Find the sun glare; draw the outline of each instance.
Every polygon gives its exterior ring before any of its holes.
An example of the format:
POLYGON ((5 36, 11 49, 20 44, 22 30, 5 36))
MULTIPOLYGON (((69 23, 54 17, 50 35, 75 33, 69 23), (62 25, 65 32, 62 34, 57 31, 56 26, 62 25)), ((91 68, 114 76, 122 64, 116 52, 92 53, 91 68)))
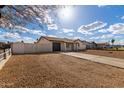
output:
POLYGON ((74 11, 73 7, 69 6, 66 6, 66 7, 59 9, 58 14, 59 12, 59 18, 65 21, 69 21, 73 19, 74 15, 74 11))

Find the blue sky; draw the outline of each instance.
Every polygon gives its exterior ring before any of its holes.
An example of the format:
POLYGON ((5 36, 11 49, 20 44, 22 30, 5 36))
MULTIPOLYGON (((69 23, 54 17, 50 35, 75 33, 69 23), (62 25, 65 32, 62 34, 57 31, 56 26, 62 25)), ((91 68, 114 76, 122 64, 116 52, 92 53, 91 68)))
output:
POLYGON ((63 9, 59 9, 54 12, 58 14, 58 16, 57 17, 53 16, 52 11, 49 12, 49 15, 46 15, 46 21, 48 21, 52 24, 48 25, 49 24, 43 24, 39 19, 39 24, 40 22, 43 27, 44 28, 39 27, 39 25, 37 22, 29 23, 24 27, 21 27, 17 26, 18 29, 13 29, 13 34, 10 30, 6 31, 5 29, 1 29, 0 27, 0 41, 9 41, 14 42, 24 40, 22 41, 29 42, 33 42, 38 38, 43 35, 44 36, 52 36, 66 38, 78 39, 90 41, 101 42, 108 42, 112 39, 114 38, 117 41, 114 43, 119 44, 124 44, 124 6, 107 6, 87 5, 83 5, 81 6, 65 6, 67 7, 63 9))

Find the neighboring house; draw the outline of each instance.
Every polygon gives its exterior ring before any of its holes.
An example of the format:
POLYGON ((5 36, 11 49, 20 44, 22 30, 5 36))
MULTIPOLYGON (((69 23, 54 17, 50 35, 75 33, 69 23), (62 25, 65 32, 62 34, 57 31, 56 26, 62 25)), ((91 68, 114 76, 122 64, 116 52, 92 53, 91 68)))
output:
POLYGON ((109 43, 105 42, 107 43, 97 43, 97 49, 101 49, 108 48, 109 47, 109 43))
POLYGON ((38 41, 36 44, 41 44, 39 45, 43 44, 41 45, 45 44, 46 46, 46 52, 47 50, 50 51, 74 51, 85 50, 86 49, 86 45, 83 43, 82 42, 82 41, 78 39, 76 40, 69 39, 65 38, 60 38, 52 37, 42 36, 38 41))
POLYGON ((0 48, 3 49, 10 48, 10 47, 12 43, 8 42, 9 43, 1 42, 0 43, 0 48))
POLYGON ((124 48, 124 45, 110 45, 110 48, 124 48))
POLYGON ((94 42, 93 42, 81 41, 86 45, 86 49, 96 49, 97 44, 94 42))
POLYGON ((0 42, 0 48, 2 48, 3 44, 3 42, 0 42))
POLYGON ((0 48, 4 48, 4 47, 6 43, 2 42, 0 42, 0 48))
POLYGON ((75 40, 74 42, 78 43, 78 48, 76 48, 80 51, 81 50, 85 50, 86 48, 86 43, 85 43, 79 39, 75 40))
POLYGON ((91 42, 92 48, 95 49, 97 48, 97 44, 95 42, 91 42))

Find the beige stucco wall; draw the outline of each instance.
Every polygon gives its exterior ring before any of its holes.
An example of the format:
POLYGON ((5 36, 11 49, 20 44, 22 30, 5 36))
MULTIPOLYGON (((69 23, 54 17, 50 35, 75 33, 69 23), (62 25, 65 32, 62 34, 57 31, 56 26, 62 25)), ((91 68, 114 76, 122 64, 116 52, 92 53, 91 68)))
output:
POLYGON ((80 44, 79 45, 78 47, 77 45, 77 49, 80 50, 85 50, 86 48, 86 44, 82 42, 79 40, 75 41, 80 44))
POLYGON ((62 42, 61 43, 61 51, 66 51, 66 43, 62 42))
POLYGON ((33 44, 29 43, 24 43, 23 46, 24 44, 23 48, 24 46, 24 53, 35 53, 36 52, 35 48, 37 47, 33 44))
POLYGON ((75 42, 74 44, 74 51, 77 51, 78 50, 78 46, 75 42))
POLYGON ((19 54, 17 53, 21 54, 24 54, 24 43, 15 43, 11 45, 12 53, 15 54, 19 54))
POLYGON ((41 48, 40 48, 42 45, 42 51, 45 52, 45 51, 48 52, 52 52, 53 51, 52 46, 52 42, 44 38, 42 38, 37 44, 37 48, 38 46, 37 51, 40 51, 41 48))
POLYGON ((12 49, 12 53, 15 54, 20 54, 33 53, 37 53, 48 52, 52 52, 52 42, 49 41, 45 39, 42 40, 38 43, 37 44, 29 43, 13 43, 11 47, 12 49))
MULTIPOLYGON (((66 46, 66 51, 73 51, 73 44, 69 43, 69 47, 66 46)), ((66 44, 67 44, 67 43, 66 42, 66 44)))

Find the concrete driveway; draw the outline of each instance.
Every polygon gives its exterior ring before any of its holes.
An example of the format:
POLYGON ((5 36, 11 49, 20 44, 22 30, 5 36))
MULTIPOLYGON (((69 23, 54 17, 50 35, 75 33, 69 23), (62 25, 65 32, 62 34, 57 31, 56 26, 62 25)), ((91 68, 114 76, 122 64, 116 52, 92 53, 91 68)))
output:
POLYGON ((109 57, 102 56, 89 54, 80 53, 74 52, 69 52, 65 53, 62 53, 62 54, 71 56, 83 59, 88 60, 94 62, 106 64, 117 67, 122 68, 124 68, 124 59, 117 58, 109 57))

